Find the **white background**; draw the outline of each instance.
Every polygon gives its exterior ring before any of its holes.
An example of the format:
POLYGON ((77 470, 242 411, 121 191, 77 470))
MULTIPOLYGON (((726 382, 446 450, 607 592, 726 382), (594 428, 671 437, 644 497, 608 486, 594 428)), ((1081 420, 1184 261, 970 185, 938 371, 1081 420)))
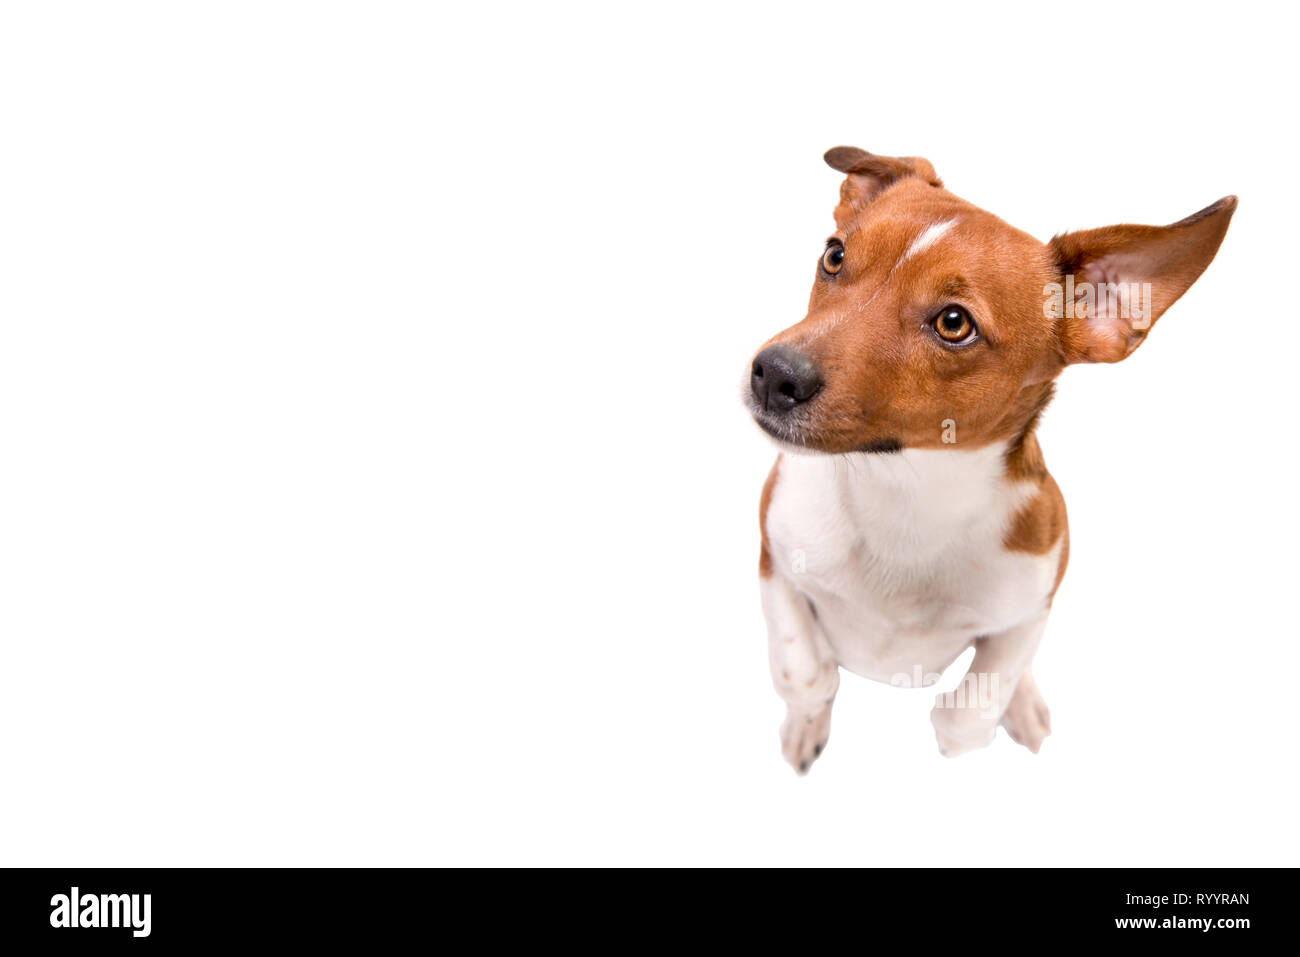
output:
POLYGON ((0 863, 20 865, 383 864, 1295 864, 1296 684, 1296 192, 1291 31, 1250 6, 832 5, 113 4, 7 6, 0 36, 0 863), (928 718, 931 697, 845 676, 829 750, 804 780, 781 761, 755 576, 757 494, 774 453, 739 405, 739 382, 756 345, 801 317, 840 181, 819 157, 837 143, 930 158, 953 191, 1038 236, 1116 222, 1172 222, 1231 192, 1242 202, 1217 261, 1129 362, 1068 370, 1039 435, 1071 510, 1072 560, 1034 671, 1053 711, 1054 733, 1036 758, 1001 735, 989 749, 953 761, 939 757, 928 718))

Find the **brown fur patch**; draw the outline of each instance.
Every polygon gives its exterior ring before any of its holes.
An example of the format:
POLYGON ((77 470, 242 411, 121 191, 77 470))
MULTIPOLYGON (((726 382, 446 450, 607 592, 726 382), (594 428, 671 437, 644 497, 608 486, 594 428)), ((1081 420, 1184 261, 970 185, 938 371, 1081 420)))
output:
POLYGON ((1006 459, 1008 479, 1015 482, 1032 482, 1040 486, 1037 494, 1021 508, 1004 538, 1006 549, 1034 554, 1044 554, 1061 541, 1061 552, 1056 576, 1049 602, 1058 590, 1068 564, 1069 548, 1068 519, 1063 495, 1048 471, 1034 430, 1043 410, 1052 397, 1054 387, 1049 383, 1041 393, 1024 430, 1011 442, 1006 459))
POLYGON ((1048 599, 1049 603, 1059 588, 1064 576, 1068 564, 1070 547, 1069 532, 1067 523, 1065 530, 1056 578, 1053 587, 1048 599))
POLYGON ((1007 549, 1035 554, 1044 554, 1052 548, 1065 532, 1067 520, 1064 499, 1054 479, 1045 472, 1037 494, 1020 509, 1004 537, 1004 545, 1007 549))
POLYGON ((759 565, 759 573, 762 578, 770 578, 772 571, 772 564, 766 527, 766 518, 774 487, 778 476, 781 459, 779 454, 763 486, 760 500, 759 515, 761 546, 759 565))
MULTIPOLYGON (((1043 470, 1037 494, 1020 509, 1004 537, 1003 545, 1009 550, 1038 555, 1046 554, 1060 541, 1061 549, 1057 572, 1049 600, 1054 596, 1061 583, 1068 563, 1069 549, 1068 519, 1063 495, 1052 476, 1043 470)), ((1041 454, 1037 453, 1037 440, 1030 436, 1030 440, 1041 467, 1041 454)))

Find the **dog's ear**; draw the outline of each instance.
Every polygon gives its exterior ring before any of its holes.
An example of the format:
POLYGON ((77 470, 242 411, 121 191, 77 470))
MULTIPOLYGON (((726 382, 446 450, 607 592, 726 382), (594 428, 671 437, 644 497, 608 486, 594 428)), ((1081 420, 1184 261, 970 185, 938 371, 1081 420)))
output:
POLYGON ((823 157, 829 166, 848 175, 841 188, 841 205, 853 209, 859 209, 886 188, 899 180, 910 177, 919 178, 937 187, 943 185, 929 161, 918 157, 891 157, 875 155, 855 147, 840 146, 827 151, 823 157))
POLYGON ((1048 245, 1061 281, 1044 289, 1067 362, 1114 362, 1129 356, 1145 338, 1151 326, 1201 275, 1218 251, 1238 202, 1235 196, 1229 196, 1170 226, 1119 225, 1057 235, 1048 245))

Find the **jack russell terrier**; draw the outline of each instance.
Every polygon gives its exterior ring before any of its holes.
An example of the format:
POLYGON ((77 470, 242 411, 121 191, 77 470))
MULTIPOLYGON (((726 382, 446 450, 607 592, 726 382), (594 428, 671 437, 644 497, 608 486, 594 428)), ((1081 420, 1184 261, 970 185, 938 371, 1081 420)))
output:
POLYGON ((783 756, 803 774, 826 746, 840 668, 895 685, 928 687, 969 646, 976 653, 959 690, 939 696, 931 715, 941 753, 952 756, 990 744, 999 722, 1016 741, 1036 753, 1050 730, 1048 710, 1029 670, 1067 564, 1069 540, 1063 495, 1046 469, 1034 431, 1058 375, 1069 362, 1115 362, 1134 352, 1154 323, 1205 270, 1219 248, 1237 203, 1232 195, 1170 226, 1120 225, 1058 235, 1046 245, 947 191, 927 159, 880 156, 841 146, 826 153, 826 163, 846 175, 834 213, 836 229, 820 257, 806 318, 767 341, 751 362, 744 393, 753 418, 782 449, 761 493, 759 574, 773 681, 788 710, 780 732, 783 756))

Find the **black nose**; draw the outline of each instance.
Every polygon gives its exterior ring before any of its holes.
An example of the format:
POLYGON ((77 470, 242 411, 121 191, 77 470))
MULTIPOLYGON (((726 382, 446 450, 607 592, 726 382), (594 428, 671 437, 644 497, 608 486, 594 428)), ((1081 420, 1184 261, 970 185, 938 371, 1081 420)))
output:
POLYGON ((770 411, 787 411, 813 397, 821 387, 822 383, 815 366, 806 356, 786 346, 773 345, 760 352, 753 362, 751 381, 752 391, 761 408, 770 411))

